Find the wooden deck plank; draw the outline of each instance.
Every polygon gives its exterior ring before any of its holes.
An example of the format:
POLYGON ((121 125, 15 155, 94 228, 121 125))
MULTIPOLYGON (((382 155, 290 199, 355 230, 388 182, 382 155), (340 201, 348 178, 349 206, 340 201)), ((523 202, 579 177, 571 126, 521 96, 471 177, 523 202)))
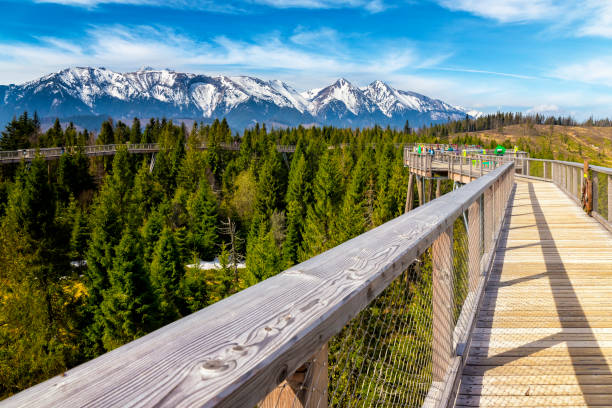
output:
POLYGON ((492 271, 486 288, 474 331, 456 402, 456 407, 494 406, 501 407, 603 406, 612 405, 612 236, 552 183, 518 180, 507 223, 503 228, 492 271))

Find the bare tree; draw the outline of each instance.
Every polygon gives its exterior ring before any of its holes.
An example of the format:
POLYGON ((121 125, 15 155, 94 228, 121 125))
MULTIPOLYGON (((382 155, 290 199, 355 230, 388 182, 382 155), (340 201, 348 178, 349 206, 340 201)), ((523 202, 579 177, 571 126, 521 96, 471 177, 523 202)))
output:
POLYGON ((237 236, 236 229, 236 225, 228 215, 227 221, 221 221, 222 226, 220 229, 222 233, 230 238, 230 245, 229 250, 230 264, 233 271, 235 284, 238 282, 238 264, 244 260, 244 256, 238 252, 238 248, 243 241, 244 240, 237 236))

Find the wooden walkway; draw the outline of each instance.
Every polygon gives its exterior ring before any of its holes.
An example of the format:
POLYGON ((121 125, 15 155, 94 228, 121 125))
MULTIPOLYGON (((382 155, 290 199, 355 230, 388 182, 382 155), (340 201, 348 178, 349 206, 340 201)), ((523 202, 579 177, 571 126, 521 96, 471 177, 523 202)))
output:
POLYGON ((509 211, 510 216, 503 229, 495 262, 483 299, 456 402, 457 407, 487 406, 492 407, 612 406, 612 235, 580 209, 577 205, 552 183, 517 179, 515 195, 509 211))

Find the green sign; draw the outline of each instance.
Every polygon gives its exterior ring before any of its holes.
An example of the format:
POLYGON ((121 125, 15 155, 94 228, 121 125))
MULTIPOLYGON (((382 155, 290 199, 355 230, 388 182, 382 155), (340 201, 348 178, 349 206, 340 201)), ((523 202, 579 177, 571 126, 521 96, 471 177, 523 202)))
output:
POLYGON ((506 151, 506 148, 500 145, 498 145, 495 150, 496 155, 504 155, 506 151))

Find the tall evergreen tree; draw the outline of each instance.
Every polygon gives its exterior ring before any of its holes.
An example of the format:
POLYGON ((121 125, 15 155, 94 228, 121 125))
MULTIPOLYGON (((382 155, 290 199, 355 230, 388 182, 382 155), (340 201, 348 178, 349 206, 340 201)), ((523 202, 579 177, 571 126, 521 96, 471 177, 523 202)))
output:
POLYGON ((202 179, 197 191, 191 197, 188 203, 188 209, 190 220, 190 229, 189 240, 191 249, 197 254, 200 259, 211 260, 216 254, 218 242, 217 223, 217 205, 216 198, 206 180, 202 179))
POLYGON ((40 130, 40 123, 39 123, 36 115, 31 119, 27 112, 24 112, 19 118, 15 118, 6 126, 5 130, 1 132, 0 143, 0 150, 13 150, 29 148, 37 138, 40 130))
POLYGON ((157 297, 162 321, 163 324, 171 322, 180 317, 181 301, 180 284, 184 277, 185 272, 177 245, 176 241, 171 230, 165 227, 158 241, 151 266, 151 282, 157 297))
POLYGON ((337 212, 338 203, 343 194, 340 190, 340 180, 338 166, 335 156, 328 151, 326 151, 323 156, 313 184, 313 192, 314 202, 308 207, 303 237, 303 244, 299 254, 299 259, 303 261, 330 248, 334 241, 331 235, 332 231, 333 220, 337 212))
POLYGON ((366 158, 362 156, 353 170, 351 179, 341 207, 338 216, 335 220, 333 239, 335 244, 339 244, 366 231, 367 219, 365 209, 365 197, 368 175, 368 171, 366 167, 366 158))
POLYGON ((247 244, 247 250, 246 263, 248 271, 252 274, 257 281, 261 281, 279 273, 282 269, 282 260, 272 232, 266 220, 262 220, 252 227, 254 231, 252 232, 247 244))
POLYGON ((304 154, 295 153, 300 155, 293 158, 289 175, 289 180, 286 197, 287 207, 287 223, 286 238, 283 247, 283 263, 286 268, 296 263, 298 259, 298 249, 299 245, 302 240, 303 228, 306 212, 307 195, 309 188, 306 178, 306 160, 304 154))
POLYGON ((141 124, 139 118, 135 117, 134 117, 130 131, 129 141, 134 144, 142 142, 141 141, 142 135, 141 128, 141 124))
POLYGON ((102 341, 106 350, 111 350, 137 338, 147 333, 159 325, 157 307, 148 274, 143 264, 141 238, 137 232, 129 224, 123 232, 120 242, 114 249, 115 255, 109 274, 109 287, 103 293, 103 300, 100 306, 102 316, 103 330, 102 341))

